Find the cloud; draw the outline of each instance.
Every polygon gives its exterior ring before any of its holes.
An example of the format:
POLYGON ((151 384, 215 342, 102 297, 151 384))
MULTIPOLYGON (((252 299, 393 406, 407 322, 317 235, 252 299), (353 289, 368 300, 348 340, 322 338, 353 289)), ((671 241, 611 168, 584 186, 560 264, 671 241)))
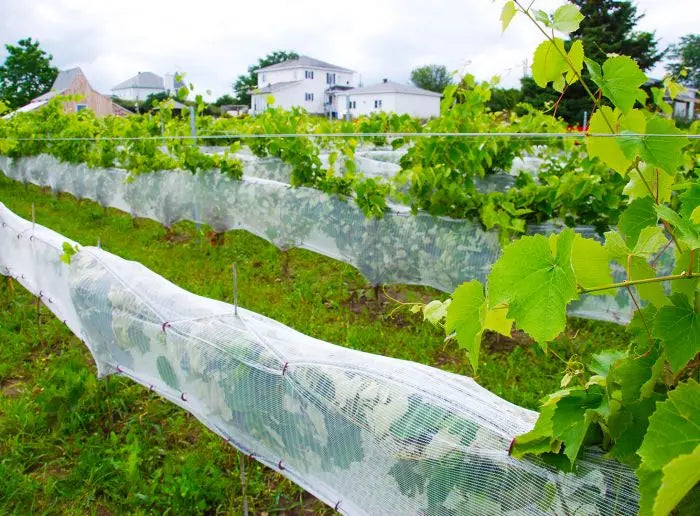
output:
MULTIPOLYGON (((527 20, 516 18, 507 32, 502 35, 498 18, 502 2, 485 0, 357 0, 353 2, 330 2, 314 0, 247 2, 160 0, 91 0, 3 0, 0 4, 0 31, 6 44, 28 36, 38 39, 60 69, 80 65, 96 89, 108 93, 111 87, 140 71, 152 71, 161 75, 178 70, 184 71, 199 91, 210 89, 214 97, 230 92, 231 83, 260 57, 275 49, 292 50, 356 70, 367 84, 385 77, 402 82, 408 81, 411 68, 425 64, 444 64, 452 70, 467 71, 484 80, 499 74, 504 85, 517 87, 525 60, 530 58, 541 37, 527 20)), ((697 29, 698 19, 668 7, 668 0, 639 0, 639 9, 647 15, 639 24, 639 30, 655 30, 662 47, 697 29)), ((536 5, 548 11, 560 3, 556 0, 538 0, 536 5)), ((655 75, 664 73, 658 67, 655 75)))

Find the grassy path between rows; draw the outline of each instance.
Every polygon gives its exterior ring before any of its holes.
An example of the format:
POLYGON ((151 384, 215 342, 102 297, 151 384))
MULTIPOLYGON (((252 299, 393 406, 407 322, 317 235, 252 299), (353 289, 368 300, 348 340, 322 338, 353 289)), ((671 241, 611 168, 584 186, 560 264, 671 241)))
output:
MULTIPOLYGON (((14 282, 0 276, 0 514, 59 513, 78 514, 165 513, 241 514, 242 500, 237 453, 187 413, 121 376, 98 381, 88 350, 42 305, 38 325, 36 299, 14 282)), ((405 309, 388 316, 396 305, 382 295, 378 303, 370 286, 353 267, 305 250, 291 250, 286 255, 264 240, 242 231, 227 232, 223 245, 213 247, 207 234, 198 234, 193 224, 180 223, 170 232, 153 221, 138 219, 135 223, 129 215, 63 194, 57 199, 35 187, 26 187, 0 175, 0 201, 20 216, 31 218, 31 204, 35 203, 37 222, 85 245, 95 245, 99 238, 103 248, 124 258, 138 261, 181 287, 197 294, 232 303, 231 262, 238 265, 239 305, 275 319, 313 337, 360 350, 428 364, 465 375, 473 374, 464 353, 452 343, 444 344, 442 333, 405 309)), ((538 399, 558 386, 565 365, 518 334, 512 339, 487 335, 477 382, 516 404, 536 409, 538 399)), ((249 461, 247 493, 252 514, 316 514, 333 511, 276 473, 249 461)), ((613 324, 573 320, 570 331, 551 345, 561 358, 584 357, 605 348, 625 346, 624 329, 613 324)), ((425 301, 446 295, 427 288, 391 286, 386 291, 394 298, 410 301, 425 301)))

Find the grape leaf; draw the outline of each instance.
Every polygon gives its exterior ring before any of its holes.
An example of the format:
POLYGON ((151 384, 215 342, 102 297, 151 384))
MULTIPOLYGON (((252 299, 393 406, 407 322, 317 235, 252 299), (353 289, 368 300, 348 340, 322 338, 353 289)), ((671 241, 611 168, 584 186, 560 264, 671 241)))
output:
POLYGON ((624 113, 631 110, 643 91, 638 88, 649 79, 629 56, 615 56, 606 59, 601 69, 598 64, 590 60, 586 60, 591 78, 599 87, 607 98, 624 113))
POLYGON ((643 441, 648 425, 649 418, 656 408, 656 402, 662 400, 661 395, 655 393, 651 396, 631 404, 621 405, 611 413, 607 421, 608 428, 611 437, 614 441, 614 445, 607 456, 615 458, 634 467, 639 466, 640 460, 636 452, 643 441))
MULTIPOLYGON (((630 404, 649 397, 653 394, 655 385, 660 378, 663 371, 664 359, 661 348, 657 342, 653 346, 648 354, 644 354, 638 357, 628 356, 619 360, 611 367, 608 377, 608 386, 611 396, 618 393, 623 404, 630 404)), ((649 346, 648 337, 646 346, 649 346)))
POLYGON ((477 371, 481 340, 481 336, 483 332, 483 322, 485 315, 485 299, 482 285, 477 279, 461 284, 452 295, 452 301, 447 310, 445 329, 448 334, 455 332, 459 346, 467 350, 470 362, 475 372, 477 371))
POLYGON ((673 371, 677 373, 693 358, 700 352, 700 318, 694 307, 690 303, 687 297, 681 294, 675 294, 671 296, 671 305, 660 308, 656 317, 652 331, 652 335, 664 342, 669 363, 673 371))
MULTIPOLYGON (((661 282, 652 282, 648 283, 641 283, 634 286, 641 299, 649 302, 658 308, 659 307, 669 304, 669 302, 661 282)), ((656 272, 643 258, 637 257, 632 257, 629 261, 629 280, 641 280, 656 277, 656 272)))
POLYGON ((508 308, 495 308, 486 312, 484 323, 484 328, 497 332, 507 337, 511 337, 511 331, 514 320, 507 317, 508 308))
POLYGON ((668 397, 664 402, 658 403, 655 413, 650 417, 649 428, 643 443, 639 450, 639 454, 644 464, 651 469, 660 469, 676 457, 685 454, 692 453, 700 441, 700 384, 690 378, 687 382, 682 382, 673 390, 669 392, 668 397))
POLYGON ((515 15, 517 11, 515 5, 513 1, 509 1, 504 4, 501 13, 500 18, 502 25, 502 31, 505 32, 505 31, 515 15))
MULTIPOLYGON (((616 138, 610 137, 602 137, 588 136, 586 139, 587 151, 591 157, 596 157, 611 168, 622 175, 626 174, 627 170, 632 165, 632 160, 626 156, 616 138)), ((612 134, 617 132, 610 129, 608 122, 612 124, 613 128, 618 127, 621 122, 621 114, 618 110, 614 110, 607 106, 603 106, 594 113, 591 117, 588 130, 590 134, 612 134)))
MULTIPOLYGON (((649 425, 643 442, 638 451, 642 463, 636 472, 640 482, 640 512, 651 513, 657 502, 660 508, 674 498, 681 499, 693 486, 687 486, 687 492, 677 480, 677 472, 670 468, 666 471, 669 475, 666 488, 662 493, 664 470, 670 463, 679 457, 694 453, 700 443, 700 385, 692 378, 686 382, 680 383, 674 390, 670 391, 667 400, 656 405, 656 410, 649 419, 649 425), (660 492, 665 496, 659 499, 660 492)), ((696 460, 693 468, 700 469, 696 460)))
POLYGON ((604 411, 605 400, 602 387, 594 386, 586 390, 572 390, 568 395, 561 398, 557 403, 552 419, 552 431, 555 438, 562 441, 565 447, 564 452, 573 466, 590 425, 595 420, 597 411, 604 411))
POLYGON ((679 213, 683 218, 689 220, 691 219, 691 215, 696 208, 700 207, 700 184, 694 183, 682 194, 678 196, 681 202, 681 206, 679 213))
POLYGON ((580 23, 585 17, 580 12, 579 7, 572 4, 565 4, 558 8, 552 15, 552 23, 551 27, 556 30, 567 34, 578 30, 580 23))
POLYGON ((427 304, 423 309, 424 320, 426 320, 435 325, 438 325, 446 316, 448 308, 452 301, 448 299, 444 302, 438 300, 434 300, 427 304))
MULTIPOLYGON (((585 239, 581 235, 576 234, 573 245, 572 256, 572 264, 576 277, 577 284, 585 288, 606 285, 614 282, 610 273, 610 257, 607 250, 599 243, 592 239, 585 239)), ((607 290, 591 292, 592 295, 614 295, 616 291, 612 289, 607 290)))
POLYGON ((605 350, 597 354, 596 354, 591 357, 591 363, 587 366, 592 372, 604 378, 608 376, 609 371, 613 364, 620 359, 626 356, 625 352, 618 350, 605 350))
POLYGON ((527 454, 539 454, 552 452, 556 453, 560 450, 561 442, 553 439, 552 418, 556 409, 556 402, 541 406, 539 416, 532 430, 515 438, 511 452, 514 457, 521 458, 527 454))
POLYGON ((682 218, 676 212, 666 205, 659 205, 654 208, 659 217, 673 225, 676 231, 676 236, 692 250, 700 248, 700 225, 694 224, 690 221, 682 218))
POLYGON ((551 82, 557 82, 569 68, 564 56, 566 54, 563 40, 559 38, 554 38, 554 41, 547 40, 541 43, 537 48, 534 54, 533 62, 531 66, 532 76, 538 86, 545 88, 551 82))
POLYGON ((566 321, 566 306, 572 299, 577 299, 576 280, 571 261, 574 233, 571 229, 567 229, 558 235, 554 235, 549 239, 541 235, 523 237, 506 247, 490 273, 488 285, 489 293, 489 303, 491 308, 501 303, 509 303, 508 317, 515 319, 516 326, 527 332, 538 342, 542 344, 554 338, 564 329, 566 321), (550 239, 556 242, 556 256, 550 246, 550 239))
MULTIPOLYGON (((668 137, 644 136, 640 143, 640 156, 646 163, 662 168, 670 174, 675 174, 676 170, 683 164, 683 156, 682 149, 688 142, 687 138, 683 137, 668 137)), ((647 134, 662 135, 679 135, 683 133, 676 127, 674 121, 656 116, 648 120, 646 130, 647 134)))
POLYGON ((675 178, 667 173, 661 168, 648 165, 641 169, 641 176, 639 171, 630 172, 630 181, 624 188, 623 193, 629 196, 631 200, 647 196, 652 197, 658 202, 668 202, 671 197, 672 186, 675 178))
POLYGON ((636 243, 632 252, 632 254, 642 257, 649 257, 655 254, 669 242, 660 226, 647 226, 641 230, 636 243))
POLYGON ((604 234, 605 238, 605 242, 604 246, 608 253, 611 259, 618 261, 622 265, 626 265, 627 256, 632 253, 631 251, 625 242, 623 236, 617 231, 609 231, 604 234))
POLYGON ((656 225, 659 220, 654 208, 654 201, 648 196, 643 198, 635 199, 622 213, 619 218, 618 227, 621 233, 624 235, 626 244, 631 247, 635 246, 642 230, 646 227, 656 225))
POLYGON ((675 458, 663 467, 661 483, 654 503, 653 512, 655 514, 662 515, 669 514, 684 497, 700 480, 700 444, 689 454, 681 455, 675 458))
POLYGON ((568 66, 565 76, 565 80, 567 84, 572 84, 577 81, 583 68, 584 52, 583 44, 581 40, 575 40, 572 44, 567 55, 570 66, 568 66))
MULTIPOLYGON (((689 302, 694 302, 695 294, 700 279, 698 277, 694 277, 670 282, 671 288, 671 292, 685 295, 689 302)), ((684 250, 680 255, 676 249, 675 258, 675 263, 673 271, 674 275, 688 270, 690 265, 690 250, 684 250)), ((693 262, 693 272, 700 273, 700 261, 696 257, 693 262)))

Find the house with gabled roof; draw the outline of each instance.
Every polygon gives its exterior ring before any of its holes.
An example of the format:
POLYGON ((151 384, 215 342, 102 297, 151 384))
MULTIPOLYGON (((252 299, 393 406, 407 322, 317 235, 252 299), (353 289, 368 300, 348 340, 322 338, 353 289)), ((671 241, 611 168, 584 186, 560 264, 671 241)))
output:
POLYGON ((334 103, 334 93, 339 90, 348 89, 356 86, 355 71, 335 65, 307 56, 301 56, 297 58, 261 68, 256 71, 258 79, 258 87, 251 91, 251 109, 254 115, 267 109, 269 96, 274 97, 274 105, 288 109, 297 106, 302 107, 311 113, 325 115, 337 115, 334 103))
POLYGON ((125 100, 141 102, 146 100, 149 95, 165 93, 169 95, 175 95, 178 88, 184 85, 183 81, 176 79, 176 74, 166 74, 164 78, 152 72, 138 72, 136 75, 118 84, 111 89, 113 96, 125 100))
POLYGON ((33 111, 39 109, 45 105, 53 98, 59 95, 82 95, 80 100, 64 102, 63 106, 65 113, 75 113, 89 108, 98 116, 116 115, 121 116, 127 115, 131 112, 115 103, 109 98, 95 91, 80 68, 76 67, 68 70, 64 70, 59 72, 50 90, 46 93, 34 99, 30 103, 5 116, 12 116, 17 113, 33 111))
POLYGON ((343 117, 348 117, 352 118, 377 112, 390 112, 398 114, 407 114, 416 118, 427 119, 439 116, 440 110, 441 94, 411 85, 394 82, 386 79, 379 83, 335 93, 338 116, 343 117))

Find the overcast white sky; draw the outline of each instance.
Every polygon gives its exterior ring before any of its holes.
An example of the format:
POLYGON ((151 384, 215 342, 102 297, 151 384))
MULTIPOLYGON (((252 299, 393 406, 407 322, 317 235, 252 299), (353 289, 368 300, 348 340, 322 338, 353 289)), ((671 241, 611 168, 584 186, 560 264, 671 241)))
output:
MULTIPOLYGON (((335 2, 310 0, 281 1, 201 0, 196 1, 166 0, 0 0, 0 43, 15 43, 18 39, 29 36, 39 40, 59 68, 81 67, 94 87, 105 94, 113 86, 140 71, 151 71, 161 75, 181 69, 199 91, 210 89, 214 97, 231 92, 231 82, 260 57, 275 49, 289 49, 360 72, 365 85, 386 78, 407 83, 411 68, 425 64, 446 64, 451 70, 468 71, 483 80, 499 74, 505 86, 517 86, 522 73, 524 60, 529 59, 541 38, 535 28, 525 19, 516 19, 503 36, 498 18, 504 0, 361 0, 335 2)), ((700 0, 637 0, 639 11, 646 14, 637 28, 655 32, 662 48, 700 27, 700 0)), ((536 0, 535 5, 548 11, 561 4, 563 0, 536 0)), ((651 74, 661 76, 664 70, 658 66, 651 74)), ((0 49, 0 60, 4 60, 5 48, 0 49)))

